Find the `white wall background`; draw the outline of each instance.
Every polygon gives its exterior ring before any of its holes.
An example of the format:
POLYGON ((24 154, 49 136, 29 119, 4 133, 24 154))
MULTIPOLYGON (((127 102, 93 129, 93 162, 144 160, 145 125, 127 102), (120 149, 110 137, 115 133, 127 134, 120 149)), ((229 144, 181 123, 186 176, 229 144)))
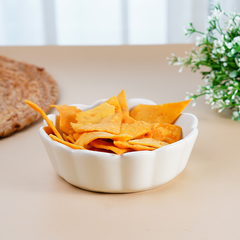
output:
MULTIPOLYGON (((183 27, 188 26, 191 21, 199 31, 205 31, 207 24, 207 17, 209 14, 209 4, 220 1, 218 0, 132 0, 0 0, 0 45, 91 45, 154 44, 181 43, 194 42, 196 36, 187 39, 183 33, 183 27)), ((235 8, 240 11, 240 0, 220 0, 223 9, 227 11, 231 11, 235 8)))

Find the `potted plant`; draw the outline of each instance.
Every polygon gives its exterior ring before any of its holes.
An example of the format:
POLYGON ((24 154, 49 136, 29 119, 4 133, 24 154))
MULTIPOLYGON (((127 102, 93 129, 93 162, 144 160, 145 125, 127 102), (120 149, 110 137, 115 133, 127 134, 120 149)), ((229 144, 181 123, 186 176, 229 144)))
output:
POLYGON ((175 65, 181 65, 180 72, 185 67, 190 67, 193 72, 200 70, 204 66, 204 71, 200 71, 205 82, 204 86, 200 86, 196 94, 188 93, 188 98, 192 99, 194 105, 197 98, 205 95, 206 103, 211 105, 212 109, 216 109, 220 112, 227 108, 232 109, 232 119, 235 120, 240 121, 240 14, 234 12, 228 14, 221 9, 220 4, 218 4, 213 7, 211 14, 208 18, 208 27, 205 33, 196 30, 191 22, 190 27, 185 29, 185 35, 190 36, 194 33, 198 33, 201 35, 196 38, 196 45, 199 50, 193 49, 183 57, 178 57, 173 54, 171 58, 168 58, 170 64, 175 65))

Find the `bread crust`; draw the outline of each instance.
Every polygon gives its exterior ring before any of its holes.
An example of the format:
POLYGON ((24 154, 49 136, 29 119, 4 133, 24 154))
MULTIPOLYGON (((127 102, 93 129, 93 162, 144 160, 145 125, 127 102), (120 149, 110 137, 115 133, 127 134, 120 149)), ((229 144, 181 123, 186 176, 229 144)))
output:
POLYGON ((57 99, 59 93, 58 84, 47 71, 43 68, 38 67, 34 65, 10 59, 4 56, 0 56, 0 137, 5 137, 15 132, 20 130, 26 126, 40 118, 40 114, 29 107, 23 100, 27 99, 37 104, 45 112, 49 111, 50 107, 57 99))

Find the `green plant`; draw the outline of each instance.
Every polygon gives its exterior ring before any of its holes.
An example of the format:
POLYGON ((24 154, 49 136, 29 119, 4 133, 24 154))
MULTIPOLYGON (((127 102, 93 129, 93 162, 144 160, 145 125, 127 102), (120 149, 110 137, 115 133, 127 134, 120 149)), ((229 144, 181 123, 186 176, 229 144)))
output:
POLYGON ((219 3, 213 7, 211 14, 208 18, 208 27, 205 33, 197 31, 194 27, 192 23, 190 23, 190 27, 185 29, 185 35, 190 36, 194 33, 199 33, 201 36, 196 38, 196 45, 199 50, 193 49, 183 57, 178 57, 173 54, 171 58, 168 58, 170 64, 177 65, 181 65, 180 72, 185 67, 190 67, 193 72, 195 72, 204 66, 208 67, 201 71, 202 77, 205 81, 205 86, 200 86, 196 94, 188 93, 188 98, 191 98, 195 102, 198 97, 205 95, 206 103, 211 105, 211 107, 217 109, 219 113, 226 108, 232 109, 232 119, 235 120, 240 121, 240 14, 235 12, 227 14, 221 8, 219 3))

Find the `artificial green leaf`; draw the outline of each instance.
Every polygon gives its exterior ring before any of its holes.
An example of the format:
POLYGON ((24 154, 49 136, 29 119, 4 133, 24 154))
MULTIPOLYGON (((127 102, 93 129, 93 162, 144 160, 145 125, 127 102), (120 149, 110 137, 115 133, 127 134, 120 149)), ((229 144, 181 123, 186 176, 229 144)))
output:
POLYGON ((231 78, 235 78, 238 74, 239 73, 235 70, 231 72, 230 71, 229 77, 231 78))
POLYGON ((235 62, 228 62, 228 65, 234 68, 238 67, 237 66, 235 62))

